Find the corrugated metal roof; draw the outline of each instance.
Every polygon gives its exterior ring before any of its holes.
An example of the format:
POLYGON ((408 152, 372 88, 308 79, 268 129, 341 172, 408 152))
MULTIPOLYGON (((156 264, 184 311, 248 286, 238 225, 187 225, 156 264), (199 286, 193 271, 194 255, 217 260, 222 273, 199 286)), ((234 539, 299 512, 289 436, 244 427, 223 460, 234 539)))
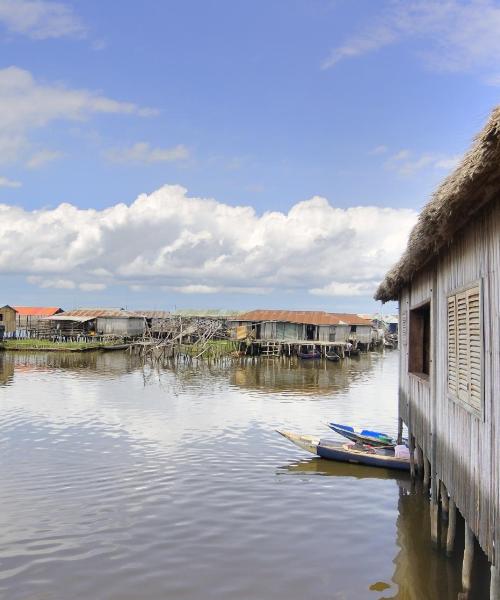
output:
POLYGON ((323 311, 295 311, 273 310, 256 310, 244 313, 230 319, 236 321, 275 321, 301 324, 322 325, 336 325, 340 324, 357 325, 371 325, 370 321, 362 318, 354 314, 348 314, 330 313, 323 311))
POLYGON ((167 311, 157 310, 138 310, 136 311, 131 311, 137 316, 144 317, 150 319, 150 318, 165 319, 171 317, 171 313, 167 311))
POLYGON ((89 319, 96 318, 141 318, 141 316, 133 312, 119 309, 92 308, 94 309, 78 309, 64 312, 61 316, 70 317, 89 317, 89 319))
POLYGON ((15 310, 22 316, 51 316, 63 311, 58 307, 38 307, 18 306, 14 306, 15 310))
POLYGON ((74 315, 72 316, 68 316, 65 314, 59 314, 43 318, 46 320, 55 321, 72 321, 81 323, 89 321, 95 318, 90 316, 78 316, 74 315))

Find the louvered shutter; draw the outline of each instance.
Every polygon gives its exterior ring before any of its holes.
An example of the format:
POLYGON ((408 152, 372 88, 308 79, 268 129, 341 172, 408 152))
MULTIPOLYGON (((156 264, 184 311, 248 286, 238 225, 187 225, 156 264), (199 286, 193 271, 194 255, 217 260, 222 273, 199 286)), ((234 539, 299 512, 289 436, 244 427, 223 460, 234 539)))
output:
POLYGON ((448 298, 448 391, 454 395, 457 395, 457 340, 456 305, 456 297, 453 295, 448 298))
POLYGON ((476 286, 457 294, 448 297, 448 387, 449 393, 457 397, 477 411, 481 411, 482 382, 481 347, 482 349, 480 288, 476 286))
POLYGON ((469 401, 472 407, 480 412, 481 406, 482 373, 481 360, 481 344, 480 301, 480 295, 479 288, 477 287, 467 291, 468 322, 469 344, 469 401))

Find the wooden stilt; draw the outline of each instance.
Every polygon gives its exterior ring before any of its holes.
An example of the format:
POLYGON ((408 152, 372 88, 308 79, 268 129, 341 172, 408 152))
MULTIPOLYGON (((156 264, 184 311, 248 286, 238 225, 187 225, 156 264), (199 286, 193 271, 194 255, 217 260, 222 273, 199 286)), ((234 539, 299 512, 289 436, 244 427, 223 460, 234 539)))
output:
POLYGON ((491 565, 490 572, 490 600, 500 600, 500 570, 498 566, 491 565))
POLYGON ((456 529, 456 506, 454 500, 450 497, 449 504, 449 509, 448 516, 449 514, 448 525, 447 538, 446 551, 448 556, 452 554, 454 549, 454 545, 456 529))
POLYGON ((403 420, 400 416, 398 419, 398 426, 397 443, 400 444, 402 443, 403 425, 403 420))
POLYGON ((415 439, 413 435, 409 433, 409 440, 410 462, 410 473, 413 480, 415 477, 415 462, 414 458, 415 452, 415 439))
POLYGON ((438 530, 439 532, 439 505, 436 498, 431 498, 430 507, 431 532, 431 539, 433 544, 438 545, 439 539, 438 530))
POLYGON ((472 531, 469 526, 465 522, 465 544, 463 561, 462 570, 462 586, 465 593, 471 588, 471 581, 472 569, 474 553, 474 535, 472 531))
POLYGON ((448 518, 449 508, 449 498, 447 489, 445 485, 441 480, 440 483, 440 494, 442 514, 443 518, 446 519, 448 518))
POLYGON ((418 472, 421 478, 423 476, 424 464, 424 455, 421 446, 417 446, 417 466, 418 472))
POLYGON ((430 463, 426 456, 424 456, 424 475, 423 479, 424 489, 428 489, 429 488, 430 480, 430 463))

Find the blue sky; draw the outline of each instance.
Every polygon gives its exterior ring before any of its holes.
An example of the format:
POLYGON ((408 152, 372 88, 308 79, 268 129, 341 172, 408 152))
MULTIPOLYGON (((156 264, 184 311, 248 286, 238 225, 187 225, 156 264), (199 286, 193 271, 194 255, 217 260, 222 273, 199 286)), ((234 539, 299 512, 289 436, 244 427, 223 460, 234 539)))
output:
POLYGON ((500 67, 494 63, 500 51, 500 4, 485 0, 404 1, 338 0, 218 1, 68 2, 0 0, 0 272, 3 303, 78 306, 284 308, 366 311, 378 308, 370 298, 377 281, 397 258, 419 210, 442 179, 451 171, 499 99, 500 67))

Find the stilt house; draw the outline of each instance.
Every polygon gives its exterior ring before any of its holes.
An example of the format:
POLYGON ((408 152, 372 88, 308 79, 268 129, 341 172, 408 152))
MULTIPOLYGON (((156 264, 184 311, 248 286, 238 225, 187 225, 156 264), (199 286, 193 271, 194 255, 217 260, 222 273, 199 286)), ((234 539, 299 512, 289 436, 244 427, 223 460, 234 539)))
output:
POLYGON ((437 503, 439 489, 446 489, 450 499, 454 502, 492 564, 492 590, 497 586, 500 546, 500 106, 493 113, 488 123, 458 167, 443 183, 423 210, 410 236, 407 249, 398 263, 386 276, 376 293, 376 299, 384 301, 398 300, 400 308, 400 365, 399 414, 407 425, 410 439, 430 462, 432 502, 437 503))

